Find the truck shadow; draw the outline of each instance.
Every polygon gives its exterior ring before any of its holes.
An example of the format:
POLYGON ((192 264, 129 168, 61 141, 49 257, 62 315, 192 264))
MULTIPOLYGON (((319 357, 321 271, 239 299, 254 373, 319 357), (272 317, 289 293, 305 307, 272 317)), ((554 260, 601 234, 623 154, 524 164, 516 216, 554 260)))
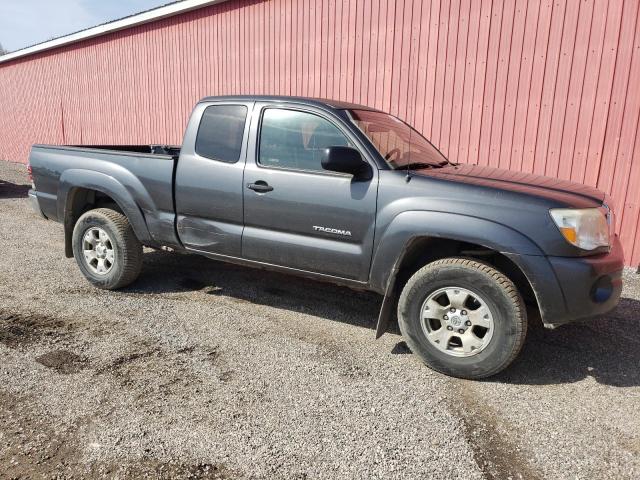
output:
MULTIPOLYGON (((217 262, 193 255, 180 255, 157 251, 145 254, 145 265, 140 279, 125 291, 134 294, 154 294, 199 291, 203 294, 225 296, 236 302, 259 304, 371 329, 372 339, 382 298, 377 294, 351 290, 347 288, 283 274, 217 262)), ((487 380, 513 384, 544 385, 571 383, 591 377, 602 384, 620 387, 640 386, 640 301, 630 298, 622 298, 617 309, 608 315, 594 320, 566 325, 553 330, 544 329, 533 320, 523 349, 516 361, 504 372, 487 380)), ((399 340, 390 354, 410 353, 407 347, 399 340)), ((389 333, 399 335, 397 323, 390 326, 389 333)))
MULTIPOLYGON (((123 290, 130 293, 150 294, 173 293, 198 291, 205 295, 224 296, 237 303, 250 303, 282 309, 367 328, 375 329, 382 297, 374 293, 354 290, 336 285, 319 282, 295 276, 219 262, 196 255, 184 255, 155 251, 144 254, 144 267, 140 278, 131 286, 123 290)), ((400 333, 394 326, 389 331, 400 333)))
POLYGON ((0 199, 7 199, 22 198, 27 197, 28 191, 31 187, 28 185, 20 184, 16 184, 2 180, 0 180, 0 199))
POLYGON ((590 320, 568 324, 553 330, 548 330, 536 325, 530 329, 523 350, 511 367, 489 380, 516 384, 541 385, 569 383, 575 382, 591 377, 600 384, 621 387, 629 387, 640 386, 640 300, 623 297, 615 310, 607 315, 590 320))

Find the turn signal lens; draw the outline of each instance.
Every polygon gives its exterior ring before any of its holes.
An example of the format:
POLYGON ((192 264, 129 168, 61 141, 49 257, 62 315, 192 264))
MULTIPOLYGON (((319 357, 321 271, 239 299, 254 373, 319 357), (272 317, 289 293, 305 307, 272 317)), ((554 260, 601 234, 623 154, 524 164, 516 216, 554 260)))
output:
POLYGON ((577 240, 577 233, 575 228, 571 227, 560 227, 561 232, 567 241, 568 241, 573 244, 576 244, 577 240))
POLYGON ((600 208, 590 208, 588 209, 551 209, 550 214, 566 241, 584 250, 592 250, 599 247, 609 245, 609 228, 605 214, 600 208))

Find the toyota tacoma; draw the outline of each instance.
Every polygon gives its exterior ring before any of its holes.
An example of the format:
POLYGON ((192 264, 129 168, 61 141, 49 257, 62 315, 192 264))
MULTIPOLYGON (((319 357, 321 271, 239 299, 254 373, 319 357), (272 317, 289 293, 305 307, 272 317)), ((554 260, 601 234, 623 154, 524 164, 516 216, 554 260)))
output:
POLYGON ((34 185, 29 194, 35 209, 41 216, 64 224, 66 257, 73 257, 87 280, 100 289, 118 289, 132 283, 141 272, 144 246, 202 255, 213 259, 276 270, 380 293, 383 297, 375 334, 381 336, 396 313, 400 330, 409 347, 432 369, 461 378, 484 378, 505 369, 519 353, 527 332, 527 305, 536 309, 547 328, 605 313, 616 306, 622 289, 623 255, 608 197, 595 188, 557 179, 475 165, 452 163, 415 129, 392 115, 364 106, 335 101, 291 97, 237 96, 204 98, 194 107, 181 147, 162 145, 33 146, 29 162, 34 185))

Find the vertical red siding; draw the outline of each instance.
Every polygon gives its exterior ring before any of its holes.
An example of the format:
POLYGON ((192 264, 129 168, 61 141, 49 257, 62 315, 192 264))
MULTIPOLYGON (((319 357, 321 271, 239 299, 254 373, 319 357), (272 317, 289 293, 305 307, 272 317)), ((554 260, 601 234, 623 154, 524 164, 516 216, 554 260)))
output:
POLYGON ((25 162, 32 143, 179 143, 192 106, 202 96, 241 93, 261 93, 319 96, 368 104, 389 111, 411 122, 454 160, 544 174, 592 184, 613 195, 618 213, 618 225, 629 265, 640 263, 640 87, 640 27, 639 2, 628 0, 343 0, 231 0, 231 1, 31 56, 0 65, 0 158, 25 162))

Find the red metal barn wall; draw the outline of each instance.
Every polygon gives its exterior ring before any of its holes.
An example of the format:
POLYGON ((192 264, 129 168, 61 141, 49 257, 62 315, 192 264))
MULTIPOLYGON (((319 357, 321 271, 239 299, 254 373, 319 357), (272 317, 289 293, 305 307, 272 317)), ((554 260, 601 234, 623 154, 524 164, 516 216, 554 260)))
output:
POLYGON ((618 223, 629 265, 640 263, 640 144, 638 122, 640 107, 640 21, 638 0, 564 0, 548 1, 506 0, 289 0, 243 1, 235 0, 13 61, 0 65, 0 159, 26 162, 31 143, 179 143, 193 104, 205 95, 256 93, 327 97, 371 105, 398 115, 413 124, 455 161, 490 165, 566 178, 597 186, 612 195, 617 205, 618 223))

